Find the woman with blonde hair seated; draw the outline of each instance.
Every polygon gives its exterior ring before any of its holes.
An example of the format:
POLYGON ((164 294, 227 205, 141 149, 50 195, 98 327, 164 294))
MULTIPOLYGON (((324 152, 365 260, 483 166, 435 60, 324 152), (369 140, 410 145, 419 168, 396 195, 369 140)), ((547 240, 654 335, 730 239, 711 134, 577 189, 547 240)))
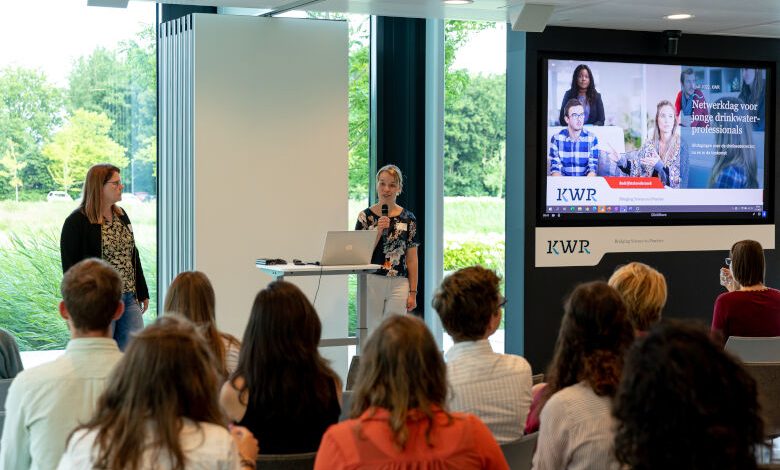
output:
POLYGON ((236 369, 240 347, 240 342, 232 335, 218 331, 216 326, 215 309, 215 293, 211 283, 206 275, 199 271, 189 271, 178 274, 169 287, 165 298, 164 309, 166 313, 179 313, 190 320, 200 327, 218 363, 218 371, 225 380, 236 369))
POLYGON ((424 323, 413 316, 389 316, 370 337, 364 349, 353 398, 352 418, 333 426, 325 433, 317 455, 315 470, 333 470, 353 468, 434 469, 444 468, 463 469, 508 469, 504 456, 488 428, 476 416, 464 413, 449 412, 445 406, 447 395, 446 368, 441 353, 424 323))
POLYGON ((235 427, 229 433, 217 400, 218 379, 210 349, 193 323, 177 315, 165 315, 137 334, 111 375, 105 390, 99 399, 94 416, 86 423, 76 428, 67 441, 67 448, 58 466, 59 470, 92 468, 138 470, 143 469, 254 469, 258 451, 257 442, 246 429, 235 427))
POLYGON ((667 301, 667 285, 664 275, 648 265, 638 262, 632 262, 616 269, 608 281, 608 284, 620 293, 626 306, 628 318, 632 325, 636 334, 642 336, 650 327, 661 319, 661 312, 667 301))

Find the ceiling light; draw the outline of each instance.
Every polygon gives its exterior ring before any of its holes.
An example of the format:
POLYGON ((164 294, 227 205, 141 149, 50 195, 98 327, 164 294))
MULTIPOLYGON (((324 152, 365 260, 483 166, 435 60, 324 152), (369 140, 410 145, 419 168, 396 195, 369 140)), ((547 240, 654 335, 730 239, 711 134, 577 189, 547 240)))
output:
POLYGON ((450 5, 462 5, 469 4, 473 3, 474 0, 443 0, 443 3, 450 5))
POLYGON ((683 13, 679 14, 673 14, 665 16, 664 18, 670 20, 681 20, 690 19, 694 17, 694 15, 690 14, 683 13))

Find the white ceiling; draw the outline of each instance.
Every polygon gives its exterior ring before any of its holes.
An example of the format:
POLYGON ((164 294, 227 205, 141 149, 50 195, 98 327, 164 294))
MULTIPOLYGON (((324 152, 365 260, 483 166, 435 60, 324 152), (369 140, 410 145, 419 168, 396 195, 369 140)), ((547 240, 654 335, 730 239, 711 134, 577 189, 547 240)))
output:
MULTIPOLYGON (((677 29, 690 34, 713 34, 780 38, 780 0, 533 0, 538 4, 554 5, 555 9, 547 25, 649 31, 677 29), (678 21, 667 20, 662 17, 675 13, 690 13, 694 15, 694 19, 678 21)), ((512 14, 521 8, 525 2, 518 0, 476 0, 470 5, 454 6, 444 5, 441 0, 314 0, 299 9, 406 17, 496 21, 508 23, 512 14)), ((270 9, 279 10, 305 1, 298 0, 166 0, 167 3, 190 4, 213 6, 270 9)))

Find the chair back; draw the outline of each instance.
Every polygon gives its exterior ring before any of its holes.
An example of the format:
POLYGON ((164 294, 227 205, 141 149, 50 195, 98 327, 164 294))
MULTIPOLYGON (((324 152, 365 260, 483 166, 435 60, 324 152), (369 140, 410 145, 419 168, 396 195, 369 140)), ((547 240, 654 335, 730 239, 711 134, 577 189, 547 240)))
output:
POLYGON ((780 436, 780 362, 768 363, 769 362, 753 363, 749 362, 744 364, 747 371, 756 381, 761 415, 764 421, 765 429, 765 435, 772 438, 780 436))
POLYGON ((725 345, 725 349, 741 359, 744 363, 775 362, 780 362, 780 337, 750 337, 730 336, 725 345))
POLYGON ((0 411, 5 411, 5 399, 8 398, 8 389, 11 388, 11 383, 15 379, 0 379, 0 411))
POLYGON ((507 462, 511 470, 530 470, 532 467, 532 462, 538 436, 538 431, 524 436, 517 440, 500 446, 507 462))
POLYGON ((349 416, 351 405, 353 391, 349 390, 345 390, 342 395, 342 401, 341 412, 339 417, 339 421, 343 421, 349 418, 349 416))
POLYGON ((257 470, 313 470, 316 456, 316 452, 309 453, 289 454, 259 454, 256 463, 257 470))
POLYGON ((532 375, 532 385, 536 385, 541 383, 544 382, 544 373, 538 373, 540 374, 536 374, 532 375))

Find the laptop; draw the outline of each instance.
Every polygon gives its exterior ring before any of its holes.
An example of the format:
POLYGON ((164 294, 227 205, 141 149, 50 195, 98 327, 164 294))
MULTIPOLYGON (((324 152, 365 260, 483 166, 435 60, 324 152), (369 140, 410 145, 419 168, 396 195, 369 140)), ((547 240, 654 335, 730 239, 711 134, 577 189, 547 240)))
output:
POLYGON ((359 265, 363 265, 370 264, 375 245, 377 231, 361 230, 355 231, 331 231, 327 232, 322 258, 320 264, 324 266, 359 265))

